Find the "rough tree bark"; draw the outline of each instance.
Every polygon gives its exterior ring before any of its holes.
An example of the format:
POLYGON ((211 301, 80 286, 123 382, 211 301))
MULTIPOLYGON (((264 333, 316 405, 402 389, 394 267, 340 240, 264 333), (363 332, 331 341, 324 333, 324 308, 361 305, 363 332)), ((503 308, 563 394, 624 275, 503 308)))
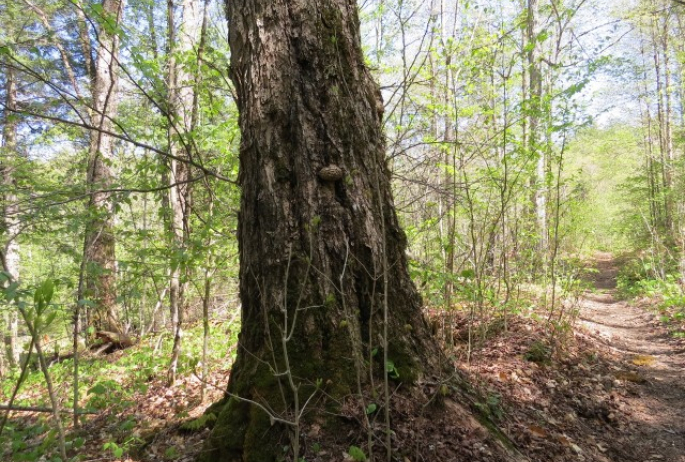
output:
MULTIPOLYGON (((120 0, 103 0, 102 5, 103 16, 95 22, 106 21, 110 25, 99 27, 97 32, 98 42, 95 52, 94 67, 91 74, 92 105, 91 110, 91 122, 92 126, 89 149, 87 183, 91 191, 88 209, 89 213, 89 220, 86 226, 84 249, 85 271, 85 297, 93 302, 94 306, 89 311, 89 323, 96 331, 121 332, 121 324, 117 316, 115 279, 116 271, 114 224, 114 213, 111 193, 105 191, 112 185, 111 161, 114 147, 114 138, 105 132, 112 132, 113 124, 112 120, 117 110, 118 97, 117 93, 118 81, 117 75, 119 39, 117 34, 111 32, 120 24, 124 3, 120 0)), ((91 56, 90 43, 84 42, 85 56, 91 56)))
POLYGON ((405 254, 406 238, 398 223, 392 199, 381 124, 383 107, 379 88, 365 66, 361 49, 357 5, 354 0, 232 0, 227 3, 231 52, 231 76, 236 88, 242 137, 240 155, 241 205, 239 219, 240 277, 242 325, 236 362, 228 386, 227 398, 213 408, 220 414, 202 456, 207 461, 273 461, 281 453, 287 428, 290 432, 290 445, 298 445, 298 427, 304 419, 323 418, 346 398, 383 385, 383 356, 395 379, 409 385, 432 369, 440 356, 421 313, 421 300, 408 273, 405 254), (283 419, 287 424, 269 424, 283 419))

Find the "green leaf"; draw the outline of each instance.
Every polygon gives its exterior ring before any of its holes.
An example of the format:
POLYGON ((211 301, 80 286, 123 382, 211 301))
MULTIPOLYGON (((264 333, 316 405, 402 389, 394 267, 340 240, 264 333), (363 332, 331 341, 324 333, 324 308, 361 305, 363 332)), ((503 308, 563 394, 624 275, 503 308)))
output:
POLYGON ((132 430, 136 426, 136 422, 134 419, 130 418, 123 422, 119 425, 119 429, 125 432, 132 430))
POLYGON ((43 297, 42 290, 40 287, 35 290, 33 298, 34 303, 36 306, 40 306, 43 301, 43 297))
POLYGON ((471 279, 475 277, 475 271, 472 269, 465 269, 460 273, 460 277, 467 279, 471 279))
POLYGON ((166 449, 164 454, 166 459, 174 459, 178 458, 180 454, 179 453, 175 446, 171 446, 166 449))
POLYGON ((49 313, 44 323, 44 326, 48 327, 54 321, 56 317, 57 313, 53 311, 54 312, 49 313))
POLYGON ((43 299, 46 304, 50 303, 52 299, 54 292, 55 284, 54 286, 54 281, 51 279, 47 279, 49 280, 44 281, 41 287, 41 289, 43 293, 43 299))
POLYGON ((386 363, 386 373, 387 371, 389 377, 393 379, 398 379, 400 376, 398 371, 395 366, 393 361, 389 360, 386 363))
POLYGON ((370 403, 366 408, 366 414, 369 415, 373 413, 377 410, 377 405, 374 403, 370 403))
POLYGON ((353 460, 357 462, 364 462, 368 459, 362 449, 356 446, 352 445, 353 446, 350 446, 347 452, 350 457, 352 457, 353 460))
POLYGON ((107 450, 107 448, 111 450, 114 456, 114 457, 119 458, 123 455, 124 449, 118 445, 114 442, 108 442, 103 445, 103 449, 107 450))
POLYGON ((106 388, 103 384, 99 383, 98 383, 92 387, 88 390, 88 394, 102 395, 103 394, 107 392, 106 388))
POLYGON ((9 300, 13 300, 17 298, 18 293, 19 283, 17 282, 12 282, 5 290, 4 288, 5 297, 9 300))
POLYGON ((390 373, 391 372, 395 370, 395 366, 393 361, 389 360, 386 363, 386 372, 390 373))
POLYGON ((97 3, 93 3, 89 4, 89 7, 94 14, 97 15, 103 15, 104 13, 104 9, 102 5, 97 3))

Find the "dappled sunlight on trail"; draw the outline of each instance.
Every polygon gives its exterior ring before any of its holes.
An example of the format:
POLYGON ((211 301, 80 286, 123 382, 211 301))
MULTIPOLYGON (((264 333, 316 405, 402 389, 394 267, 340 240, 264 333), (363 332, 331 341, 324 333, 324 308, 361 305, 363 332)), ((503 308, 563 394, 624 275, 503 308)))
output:
POLYGON ((626 380, 635 384, 629 393, 622 397, 624 411, 631 417, 625 428, 626 438, 634 441, 621 449, 630 460, 677 462, 685 462, 685 371, 685 345, 680 341, 670 337, 666 329, 652 312, 645 308, 618 299, 615 292, 618 267, 609 254, 600 254, 597 259, 593 283, 598 292, 585 294, 581 303, 580 324, 590 336, 606 345, 617 366, 614 376, 619 380, 626 380))

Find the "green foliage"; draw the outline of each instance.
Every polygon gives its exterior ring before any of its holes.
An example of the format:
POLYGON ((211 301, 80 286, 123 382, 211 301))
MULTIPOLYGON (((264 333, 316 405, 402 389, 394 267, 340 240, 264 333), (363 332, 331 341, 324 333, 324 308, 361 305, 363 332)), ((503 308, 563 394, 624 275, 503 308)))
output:
POLYGON ((672 336, 681 337, 685 331, 685 288, 682 283, 682 275, 671 268, 671 271, 660 277, 661 272, 651 259, 642 258, 629 261, 624 265, 619 273, 617 283, 617 289, 622 296, 627 298, 640 297, 647 297, 658 301, 656 307, 661 321, 672 326, 671 330, 672 336))
POLYGON ((86 404, 88 408, 97 409, 104 409, 110 406, 120 407, 126 394, 121 384, 114 380, 109 379, 105 379, 98 382, 88 390, 87 395, 89 398, 86 404))
POLYGON ((391 360, 387 360, 386 365, 386 372, 391 379, 395 379, 395 380, 400 378, 400 376, 399 372, 395 366, 394 362, 391 360))
MULTIPOLYGON (((115 361, 110 361, 105 358, 82 361, 80 365, 81 380, 80 384, 81 408, 104 411, 115 415, 135 405, 141 395, 147 392, 150 382, 165 377, 172 344, 171 336, 150 336, 129 349, 115 361)), ((0 448, 12 448, 12 460, 19 462, 31 462, 44 458, 50 458, 57 446, 49 415, 40 415, 36 422, 25 426, 19 421, 8 425, 0 438, 0 448), (31 446, 26 443, 35 440, 43 441, 39 446, 31 446)), ((135 431, 139 423, 131 417, 112 425, 113 432, 103 446, 103 451, 113 457, 125 454, 141 443, 135 431)), ((208 363, 210 371, 216 367, 224 367, 227 360, 225 353, 237 339, 238 325, 219 324, 215 326, 223 334, 210 337, 208 363)), ((50 407, 41 371, 30 371, 22 389, 38 392, 39 399, 20 396, 15 405, 50 407)), ((186 349, 188 356, 197 357, 202 353, 202 326, 194 325, 187 330, 186 349)), ((70 383, 73 372, 73 361, 68 359, 50 366, 50 373, 55 383, 70 383)), ((18 370, 0 378, 0 403, 8 400, 18 376, 18 370)), ((209 414, 183 424, 185 430, 198 430, 212 424, 216 416, 209 414)), ((76 450, 84 445, 86 441, 81 435, 68 435, 67 446, 76 450)), ((60 398, 65 408, 73 407, 71 388, 66 387, 61 390, 60 398)), ((192 360, 187 360, 178 374, 193 374, 192 360)))
POLYGON ((176 446, 170 446, 165 450, 164 454, 165 458, 170 459, 175 459, 179 458, 181 454, 179 452, 176 446))
POLYGON ((103 450, 107 451, 109 450, 116 459, 120 459, 123 456, 125 449, 114 442, 107 442, 103 444, 103 450))
POLYGON ((347 452, 348 454, 352 459, 353 460, 357 462, 364 462, 368 459, 366 455, 362 449, 356 446, 352 445, 353 446, 350 446, 347 452))
POLYGON ((620 294, 627 297, 646 296, 650 297, 661 296, 668 300, 673 299, 675 300, 682 291, 678 281, 681 276, 677 271, 677 267, 673 261, 670 265, 653 256, 636 259, 632 259, 623 264, 617 277, 617 287, 620 294))
POLYGON ((571 186, 582 201, 572 208, 570 218, 565 225, 571 239, 570 244, 576 248, 583 246, 591 252, 595 249, 616 252, 629 247, 630 241, 626 226, 626 217, 629 213, 630 207, 625 186, 639 165, 640 159, 640 132, 633 127, 616 125, 605 129, 587 128, 579 132, 568 147, 568 170, 574 174, 571 186))
POLYGON ((504 417, 504 413, 502 407, 501 399, 502 399, 501 395, 497 393, 492 393, 487 396, 484 402, 479 402, 475 403, 476 407, 482 412, 486 415, 496 420, 500 420, 504 417))
POLYGON ((530 345, 524 354, 524 359, 533 362, 543 364, 547 364, 550 362, 552 350, 548 344, 540 340, 536 340, 530 345))

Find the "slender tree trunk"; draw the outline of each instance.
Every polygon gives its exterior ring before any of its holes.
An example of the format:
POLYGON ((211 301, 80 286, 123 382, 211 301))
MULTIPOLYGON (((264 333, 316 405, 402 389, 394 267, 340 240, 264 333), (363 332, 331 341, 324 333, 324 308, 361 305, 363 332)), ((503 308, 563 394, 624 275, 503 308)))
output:
MULTIPOLYGON (((2 184, 2 205, 3 209, 2 240, 5 268, 10 274, 13 280, 18 281, 20 270, 20 259, 18 239, 20 231, 19 212, 17 204, 15 170, 18 158, 17 135, 17 122, 14 114, 17 109, 17 89, 15 71, 9 65, 6 70, 4 113, 3 125, 2 129, 3 139, 0 151, 0 180, 2 184)), ((8 353, 9 366, 16 367, 19 363, 20 350, 17 341, 18 333, 18 318, 16 310, 11 310, 7 318, 9 330, 8 353)))
POLYGON ((84 8, 82 0, 74 0, 75 10, 77 18, 80 45, 83 52, 85 73, 90 77, 91 83, 95 81, 96 75, 96 64, 93 55, 93 50, 91 45, 90 34, 88 27, 89 22, 84 13, 84 8))
POLYGON ((660 215, 662 219, 659 225, 659 230, 665 240, 669 240, 672 219, 671 214, 671 191, 669 174, 668 143, 668 128, 666 104, 666 91, 664 80, 663 58, 659 44, 660 38, 657 13, 655 12, 652 17, 651 29, 652 49, 652 57, 653 61, 656 92, 657 131, 659 143, 659 160, 661 197, 659 197, 660 215))
MULTIPOLYGON (((445 307, 451 310, 454 288, 453 279, 454 275, 456 239, 456 216, 455 203, 457 183, 456 159, 457 155, 455 128, 457 124, 457 116, 458 110, 452 103, 453 95, 452 91, 453 85, 452 50, 446 48, 455 41, 455 34, 452 30, 449 37, 445 27, 446 17, 444 0, 441 1, 441 42, 445 48, 444 99, 445 113, 443 117, 444 130, 443 139, 443 149, 445 165, 449 165, 451 169, 445 169, 444 180, 444 188, 447 193, 449 212, 445 214, 447 220, 445 261, 444 266, 447 277, 445 281, 444 290, 445 307)), ((450 328, 448 332, 448 341, 452 343, 451 320, 450 315, 450 328)))
POLYGON ((502 179, 500 192, 501 236, 501 280, 504 285, 505 291, 505 295, 501 304, 503 308, 503 314, 505 329, 508 329, 509 302, 511 298, 511 287, 509 269, 509 252, 510 252, 508 239, 509 229, 509 222, 508 205, 511 195, 509 184, 509 156, 508 152, 509 136, 509 113, 508 109, 509 103, 508 85, 509 75, 502 75, 502 127, 501 134, 502 138, 500 160, 502 171, 502 179))
POLYGON ((535 172, 531 178, 531 184, 535 209, 536 233, 538 240, 538 253, 543 262, 543 268, 548 248, 547 211, 546 172, 546 157, 541 145, 540 125, 542 93, 542 79, 539 60, 539 46, 537 37, 538 31, 537 19, 538 11, 538 0, 527 0, 526 7, 527 18, 526 25, 527 71, 528 85, 527 84, 528 113, 526 117, 528 122, 528 137, 526 145, 529 154, 535 161, 536 165, 535 172))
POLYGON ((663 57, 664 77, 664 88, 662 89, 664 101, 664 131, 665 163, 664 167, 665 171, 665 186, 667 193, 666 202, 667 232, 669 244, 671 246, 675 244, 677 232, 675 226, 676 221, 675 212, 675 196, 673 189, 674 148, 673 141, 673 121, 672 98, 673 89, 671 84, 672 76, 670 60, 669 33, 668 19, 666 19, 661 33, 661 52, 663 57))
POLYGON ((169 36, 170 50, 168 66, 169 120, 169 145, 172 156, 170 163, 170 176, 169 203, 171 215, 171 230, 173 255, 169 290, 170 298, 170 310, 174 339, 169 370, 169 384, 174 382, 181 349, 185 284, 184 273, 186 269, 183 255, 187 250, 191 196, 189 181, 190 175, 188 160, 192 157, 193 143, 192 138, 195 97, 195 72, 190 72, 187 65, 181 65, 178 60, 187 60, 189 55, 195 52, 198 45, 202 13, 202 2, 198 0, 184 0, 182 4, 183 12, 180 26, 175 25, 174 5, 173 0, 169 0, 168 5, 169 36))
POLYGON ((156 60, 159 56, 159 48, 157 36, 157 29, 155 23, 154 15, 155 11, 155 2, 150 2, 146 7, 145 13, 148 27, 149 37, 149 45, 152 51, 152 55, 156 60))
MULTIPOLYGON (((685 44, 680 40, 676 40, 676 55, 681 57, 676 60, 676 81, 677 79, 676 90, 678 101, 678 107, 680 129, 685 129, 685 57, 685 44)), ((674 35, 681 36, 685 33, 685 25, 683 22, 683 14, 680 12, 676 12, 676 18, 678 26, 674 35)))
POLYGON ((445 32, 445 15, 444 0, 439 5, 435 4, 431 12, 431 36, 430 43, 434 44, 430 51, 429 58, 431 100, 434 107, 430 116, 430 132, 433 142, 443 142, 437 145, 438 168, 443 170, 442 174, 436 176, 438 183, 435 188, 440 192, 438 197, 439 233, 440 249, 443 261, 444 280, 443 287, 443 336, 450 345, 453 338, 451 331, 451 315, 449 311, 452 305, 454 262, 454 247, 455 243, 454 226, 455 215, 454 210, 454 197, 453 191, 455 171, 451 171, 446 167, 455 162, 454 153, 452 149, 454 121, 448 108, 451 108, 451 53, 446 47, 448 41, 445 32), (445 56, 444 70, 442 73, 436 60, 436 56, 445 56), (440 107, 444 108, 440 114, 440 107))
POLYGON ((89 213, 89 220, 86 226, 84 253, 86 263, 85 274, 85 297, 93 302, 94 306, 89 311, 89 321, 96 331, 122 332, 122 327, 117 313, 116 292, 116 269, 113 198, 111 193, 104 191, 112 186, 113 176, 111 169, 114 147, 114 138, 106 133, 113 130, 113 118, 117 111, 118 101, 118 81, 117 72, 118 66, 119 36, 111 30, 120 24, 123 10, 123 0, 104 0, 102 4, 103 18, 98 19, 109 24, 98 28, 98 42, 94 64, 95 72, 92 84, 92 127, 90 143, 87 182, 91 192, 88 209, 89 213))
POLYGON ((654 150, 654 141, 650 103, 647 96, 649 94, 648 89, 647 67, 645 54, 644 41, 640 41, 640 53, 644 70, 642 75, 640 91, 642 95, 639 99, 640 117, 644 127, 643 145, 645 157, 645 166, 648 183, 648 197, 650 217, 650 224, 652 235, 654 230, 659 230, 661 219, 661 208, 658 203, 658 175, 656 174, 654 150))
POLYGON ((409 276, 405 254, 406 240, 395 215, 381 124, 383 107, 379 90, 363 62, 356 2, 352 0, 239 0, 227 2, 232 79, 236 88, 241 127, 240 178, 242 193, 239 221, 240 277, 242 325, 236 362, 228 384, 227 400, 218 406, 219 418, 206 446, 204 461, 276 461, 287 433, 295 460, 299 449, 299 431, 305 421, 333 419, 343 400, 356 396, 360 402, 359 388, 387 383, 388 373, 408 387, 426 373, 431 373, 440 357, 421 313, 421 300, 409 276), (372 373, 381 375, 385 380, 369 380, 372 373), (376 358, 374 364, 366 364, 364 358, 376 358), (387 356, 386 365, 377 360, 387 356))
MULTIPOLYGON (((206 244, 207 245, 206 264, 204 274, 204 289, 202 299, 203 344, 202 347, 202 381, 200 397, 201 402, 204 402, 208 370, 207 358, 208 354, 208 343, 210 332, 209 316, 211 301, 211 295, 215 262, 213 249, 214 243, 213 235, 210 231, 206 244)), ((207 220, 210 225, 213 221, 214 205, 213 193, 209 191, 209 198, 207 220)))

